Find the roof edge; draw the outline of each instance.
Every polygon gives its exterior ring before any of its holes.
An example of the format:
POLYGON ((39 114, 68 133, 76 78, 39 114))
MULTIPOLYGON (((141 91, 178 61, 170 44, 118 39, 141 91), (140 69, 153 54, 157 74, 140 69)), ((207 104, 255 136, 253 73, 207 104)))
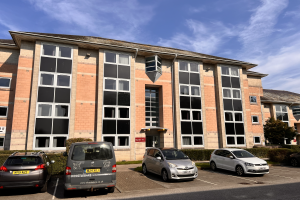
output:
POLYGON ((247 71, 247 75, 254 76, 264 77, 268 76, 268 74, 264 74, 262 73, 251 71, 247 71))
MULTIPOLYGON (((101 45, 106 46, 118 48, 122 48, 130 50, 136 51, 137 48, 110 44, 103 43, 99 43, 87 41, 72 39, 60 37, 51 36, 47 35, 43 35, 34 33, 23 32, 19 31, 9 31, 9 32, 11 35, 17 46, 20 47, 20 44, 17 43, 14 36, 18 34, 32 36, 40 37, 45 38, 63 40, 73 42, 77 42, 89 44, 101 45)), ((178 54, 178 56, 188 57, 192 57, 194 58, 210 60, 219 61, 227 63, 231 63, 245 65, 250 67, 251 68, 257 66, 257 64, 255 64, 247 62, 237 60, 233 60, 224 58, 211 58, 203 56, 194 56, 183 54, 178 54)), ((166 52, 162 52, 153 50, 143 49, 139 49, 139 51, 152 52, 158 52, 163 54, 174 55, 175 53, 166 52)), ((168 47, 164 47, 162 48, 168 48, 173 49, 175 48, 168 47)), ((159 46, 149 45, 150 46, 158 47, 159 46)), ((195 53, 199 53, 197 52, 192 52, 195 53)), ((181 49, 177 49, 175 50, 179 50, 181 49)), ((180 51, 184 51, 186 50, 182 50, 180 51)), ((102 38, 105 39, 107 38, 102 38)), ((142 45, 144 44, 139 44, 142 45)))

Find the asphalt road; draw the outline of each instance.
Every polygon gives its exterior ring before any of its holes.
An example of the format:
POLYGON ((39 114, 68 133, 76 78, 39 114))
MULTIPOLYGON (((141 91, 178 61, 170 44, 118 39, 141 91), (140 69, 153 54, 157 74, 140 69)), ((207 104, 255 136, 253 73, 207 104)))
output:
POLYGON ((290 184, 284 184, 267 186, 242 188, 232 189, 214 190, 210 191, 192 192, 186 193, 163 195, 147 197, 129 198, 131 199, 154 200, 152 199, 159 200, 171 200, 190 199, 194 199, 217 200, 234 200, 236 199, 241 200, 258 199, 269 200, 267 199, 274 200, 299 200, 300 196, 299 187, 300 183, 292 183, 290 184))

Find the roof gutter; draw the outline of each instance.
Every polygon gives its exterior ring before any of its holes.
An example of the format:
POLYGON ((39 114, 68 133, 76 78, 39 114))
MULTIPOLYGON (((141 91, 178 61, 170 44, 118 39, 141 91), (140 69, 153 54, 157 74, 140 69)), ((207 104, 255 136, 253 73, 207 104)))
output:
MULTIPOLYGON (((136 48, 110 44, 101 43, 91 42, 73 39, 64 38, 51 36, 42 35, 24 32, 13 31, 9 31, 12 37, 16 44, 16 45, 20 47, 20 44, 15 40, 14 35, 16 34, 23 35, 27 35, 35 37, 39 37, 53 39, 66 41, 73 42, 89 44, 107 46, 107 47, 120 48, 126 49, 137 52, 136 51, 136 48)), ((209 60, 221 62, 237 64, 250 66, 253 67, 257 66, 257 64, 253 64, 251 63, 233 60, 229 60, 216 58, 211 58, 203 56, 193 56, 182 54, 177 54, 177 57, 184 57, 196 59, 209 60)), ((145 49, 139 48, 139 51, 149 52, 155 54, 160 53, 158 54, 174 55, 174 53, 165 52, 152 50, 145 49)))
POLYGON ((298 105, 299 104, 300 106, 300 102, 292 102, 282 101, 268 100, 261 100, 261 102, 266 103, 283 103, 292 105, 293 104, 297 104, 298 105))

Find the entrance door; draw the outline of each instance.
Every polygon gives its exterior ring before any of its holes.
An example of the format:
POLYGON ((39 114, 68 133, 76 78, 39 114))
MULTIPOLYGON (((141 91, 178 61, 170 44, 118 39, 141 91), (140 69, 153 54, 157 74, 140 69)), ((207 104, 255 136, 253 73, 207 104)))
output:
POLYGON ((159 148, 160 144, 159 146, 159 137, 157 136, 146 136, 146 147, 154 147, 159 148))

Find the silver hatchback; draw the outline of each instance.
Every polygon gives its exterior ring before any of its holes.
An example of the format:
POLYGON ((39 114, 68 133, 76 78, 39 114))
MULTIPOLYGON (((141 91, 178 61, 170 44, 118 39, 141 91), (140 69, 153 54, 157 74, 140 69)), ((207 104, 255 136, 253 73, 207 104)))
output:
POLYGON ((161 175, 163 180, 167 181, 171 179, 176 180, 185 179, 189 179, 194 180, 198 175, 198 170, 194 162, 191 161, 188 156, 181 151, 177 149, 171 148, 148 148, 145 153, 142 165, 143 173, 146 174, 149 172, 156 174, 161 175))

